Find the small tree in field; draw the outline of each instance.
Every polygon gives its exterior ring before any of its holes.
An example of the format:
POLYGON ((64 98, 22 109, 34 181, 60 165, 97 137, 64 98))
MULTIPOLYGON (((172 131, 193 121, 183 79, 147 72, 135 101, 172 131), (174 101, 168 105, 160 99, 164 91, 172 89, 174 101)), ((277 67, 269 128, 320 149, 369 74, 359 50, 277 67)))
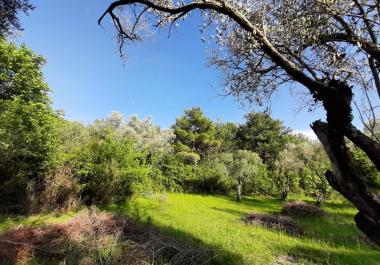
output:
POLYGON ((274 177, 274 181, 277 188, 280 193, 281 199, 285 201, 287 198, 290 192, 298 191, 299 187, 299 172, 302 168, 303 164, 299 157, 297 145, 293 144, 289 144, 285 150, 280 153, 278 158, 275 163, 274 177))
POLYGON ((316 200, 316 205, 319 207, 325 201, 326 197, 330 194, 332 190, 325 177, 324 173, 331 168, 330 162, 320 143, 316 142, 304 142, 299 145, 299 159, 303 162, 304 166, 303 169, 306 173, 304 182, 307 182, 305 187, 307 195, 312 195, 316 200))
MULTIPOLYGON (((121 49, 125 42, 142 40, 148 24, 153 24, 159 27, 167 26, 171 27, 195 10, 201 10, 204 20, 202 31, 215 42, 216 51, 210 55, 211 63, 218 67, 225 74, 225 84, 229 94, 261 104, 273 94, 283 84, 291 85, 305 94, 304 98, 309 98, 309 107, 322 106, 326 113, 326 122, 316 121, 311 126, 323 146, 332 164, 332 171, 327 171, 325 175, 330 185, 355 205, 359 212, 355 217, 356 225, 376 244, 380 245, 380 197, 370 190, 361 173, 357 169, 346 143, 346 137, 365 153, 379 172, 380 168, 380 143, 369 137, 355 127, 352 122, 353 116, 352 107, 355 93, 358 97, 362 95, 369 108, 369 113, 374 113, 371 101, 377 93, 380 97, 380 47, 379 42, 380 24, 379 19, 380 13, 379 2, 375 0, 348 0, 332 1, 310 0, 259 0, 255 1, 221 0, 196 0, 188 2, 172 0, 122 0, 113 2, 101 17, 100 21, 109 14, 117 30, 121 49)), ((368 108, 358 108, 363 112, 368 108)))
POLYGON ((239 150, 233 153, 229 165, 229 173, 231 178, 233 178, 236 183, 236 190, 237 200, 240 201, 242 197, 243 184, 253 182, 257 178, 261 177, 262 173, 265 169, 265 167, 262 162, 258 154, 250 151, 244 150, 239 150))

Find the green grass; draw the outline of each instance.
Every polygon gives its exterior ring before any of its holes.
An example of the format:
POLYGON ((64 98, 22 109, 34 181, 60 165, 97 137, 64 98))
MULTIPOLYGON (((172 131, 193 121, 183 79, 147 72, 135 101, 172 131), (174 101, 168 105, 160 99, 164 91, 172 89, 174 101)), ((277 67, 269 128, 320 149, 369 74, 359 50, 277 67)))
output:
POLYGON ((0 234, 9 230, 22 226, 31 226, 35 227, 42 226, 46 224, 60 223, 68 220, 72 218, 75 214, 75 212, 69 212, 65 213, 58 213, 38 214, 26 216, 18 216, 0 215, 0 234))
POLYGON ((246 225, 241 221, 241 217, 248 213, 278 213, 281 209, 281 202, 275 199, 265 198, 246 198, 238 204, 233 198, 218 196, 207 196, 183 194, 155 195, 149 198, 136 198, 129 200, 123 205, 109 207, 110 211, 118 211, 141 222, 150 224, 157 227, 165 234, 184 241, 193 245, 216 249, 219 254, 216 261, 220 264, 272 264, 279 256, 296 256, 299 264, 335 264, 348 265, 352 264, 380 265, 380 252, 367 244, 354 224, 353 217, 356 212, 354 208, 345 202, 330 202, 325 205, 326 216, 311 218, 301 218, 297 220, 304 228, 306 233, 302 236, 294 236, 255 225, 246 225))

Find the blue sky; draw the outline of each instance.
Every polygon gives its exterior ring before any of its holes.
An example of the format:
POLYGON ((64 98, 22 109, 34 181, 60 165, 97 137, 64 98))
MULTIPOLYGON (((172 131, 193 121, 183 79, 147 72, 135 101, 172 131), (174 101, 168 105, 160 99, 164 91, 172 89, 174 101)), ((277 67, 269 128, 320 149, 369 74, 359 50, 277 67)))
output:
MULTIPOLYGON (((26 43, 27 46, 46 58, 47 62, 44 68, 46 79, 53 91, 52 96, 54 108, 64 110, 68 119, 86 122, 105 117, 112 111, 119 111, 127 115, 137 114, 141 117, 152 115, 155 123, 168 128, 186 107, 200 106, 208 116, 215 120, 219 118, 224 121, 242 122, 245 113, 254 108, 243 107, 231 97, 218 96, 223 90, 220 72, 207 66, 206 54, 198 29, 199 21, 196 15, 180 25, 178 29, 173 31, 169 39, 167 31, 159 32, 151 39, 129 46, 125 49, 126 59, 125 63, 120 59, 112 27, 106 22, 103 29, 97 25, 97 20, 110 1, 77 0, 57 1, 35 0, 31 2, 37 7, 29 16, 21 18, 24 30, 16 40, 20 43, 26 43)), ((305 111, 297 112, 299 102, 289 94, 288 89, 284 88, 275 97, 272 103, 273 117, 283 120, 285 125, 300 131, 310 131, 309 122, 323 117, 322 110, 315 113, 305 111)))

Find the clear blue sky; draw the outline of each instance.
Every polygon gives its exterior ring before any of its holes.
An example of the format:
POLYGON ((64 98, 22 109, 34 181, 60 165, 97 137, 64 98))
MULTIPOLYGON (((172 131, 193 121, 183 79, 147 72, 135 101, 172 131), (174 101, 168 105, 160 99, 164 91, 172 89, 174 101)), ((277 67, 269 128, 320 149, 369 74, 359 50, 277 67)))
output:
MULTIPOLYGON (((127 59, 124 65, 119 56, 113 30, 107 22, 104 30, 97 25, 97 20, 110 1, 79 0, 51 1, 35 0, 31 2, 37 7, 28 17, 22 17, 22 23, 25 29, 16 41, 25 44, 48 60, 44 69, 46 80, 53 91, 52 96, 55 108, 64 110, 68 119, 88 122, 105 117, 112 111, 119 111, 127 115, 137 113, 141 118, 151 114, 155 123, 168 128, 186 107, 200 106, 208 116, 215 120, 220 117, 223 121, 241 122, 245 113, 251 109, 242 106, 231 97, 218 96, 222 91, 222 80, 218 71, 208 67, 203 44, 200 40, 198 18, 194 16, 184 23, 168 37, 167 31, 156 34, 154 38, 127 47, 125 51, 127 59)), ((296 112, 299 102, 290 96, 288 90, 284 89, 272 102, 273 117, 283 120, 286 125, 296 130, 309 130, 309 122, 323 117, 323 112, 310 113, 306 111, 296 112)))

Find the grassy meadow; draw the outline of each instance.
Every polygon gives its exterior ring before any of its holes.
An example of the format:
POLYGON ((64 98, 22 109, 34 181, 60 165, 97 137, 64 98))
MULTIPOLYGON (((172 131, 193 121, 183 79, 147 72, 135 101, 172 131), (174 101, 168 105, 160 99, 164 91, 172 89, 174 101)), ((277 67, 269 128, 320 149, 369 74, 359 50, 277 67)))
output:
MULTIPOLYGON (((303 235, 289 234, 285 231, 267 228, 257 224, 246 224, 242 219, 246 214, 253 213, 276 214, 282 210, 282 201, 267 197, 244 197, 241 202, 237 202, 234 198, 225 196, 213 196, 169 193, 142 197, 136 197, 129 199, 123 204, 107 206, 103 211, 114 213, 132 219, 138 223, 153 227, 167 238, 172 238, 174 242, 180 242, 190 247, 211 250, 214 254, 212 264, 269 264, 273 265, 300 264, 373 265, 380 264, 380 252, 366 241, 354 224, 353 217, 356 211, 351 205, 344 201, 329 201, 322 207, 326 214, 320 217, 299 217, 294 219, 303 229, 303 235)), ((28 217, 18 217, 0 216, 0 234, 10 230, 22 227, 40 227, 51 224, 65 223, 85 210, 81 211, 58 214, 46 214, 32 215, 28 217)), ((50 264, 45 259, 33 259, 23 264, 50 264)))
POLYGON ((278 213, 281 209, 281 202, 276 199, 260 197, 261 198, 246 197, 240 203, 229 197, 219 196, 207 196, 183 194, 166 194, 153 196, 149 198, 135 198, 128 201, 122 206, 114 206, 109 209, 129 216, 141 222, 156 226, 165 234, 192 244, 217 250, 218 255, 216 259, 216 264, 291 264, 286 259, 290 257, 296 257, 296 264, 337 264, 346 265, 363 264, 370 265, 380 264, 380 252, 368 245, 354 224, 353 216, 356 212, 354 208, 345 202, 327 202, 324 208, 326 215, 321 217, 305 218, 300 218, 296 220, 306 231, 302 236, 289 235, 284 232, 273 230, 256 225, 247 225, 240 219, 246 214, 254 212, 259 213, 278 213))

